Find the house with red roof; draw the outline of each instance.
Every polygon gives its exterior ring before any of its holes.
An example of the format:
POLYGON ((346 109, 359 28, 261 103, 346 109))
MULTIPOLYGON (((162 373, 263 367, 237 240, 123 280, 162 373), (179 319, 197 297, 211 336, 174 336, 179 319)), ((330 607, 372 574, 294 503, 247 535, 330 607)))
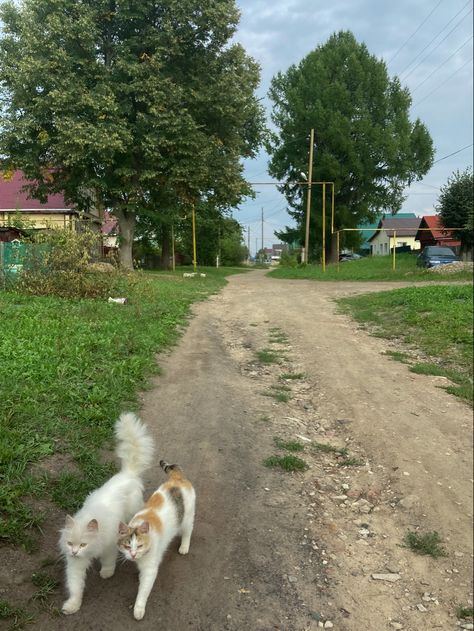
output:
POLYGON ((18 217, 36 229, 45 229, 50 227, 75 230, 86 221, 90 224, 92 228, 99 229, 102 222, 98 212, 91 212, 87 213, 81 212, 73 205, 66 203, 62 194, 58 193, 49 195, 46 202, 31 198, 24 189, 28 182, 21 171, 15 171, 11 176, 0 173, 0 239, 6 241, 15 238, 15 227, 18 217))
POLYGON ((423 216, 420 223, 419 229, 415 238, 420 242, 422 250, 427 246, 444 246, 449 247, 459 254, 461 243, 462 242, 453 236, 453 231, 445 228, 444 227, 439 216, 437 215, 430 216, 423 216))

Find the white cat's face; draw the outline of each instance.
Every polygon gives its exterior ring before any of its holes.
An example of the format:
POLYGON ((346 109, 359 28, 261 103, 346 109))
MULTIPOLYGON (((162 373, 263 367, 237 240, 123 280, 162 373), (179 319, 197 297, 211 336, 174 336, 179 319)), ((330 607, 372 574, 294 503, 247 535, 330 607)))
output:
POLYGON ((63 551, 67 556, 79 558, 91 555, 91 549, 96 541, 98 532, 98 523, 95 519, 90 521, 85 527, 78 524, 69 516, 66 519, 66 523, 65 527, 62 531, 61 538, 61 546, 63 551))

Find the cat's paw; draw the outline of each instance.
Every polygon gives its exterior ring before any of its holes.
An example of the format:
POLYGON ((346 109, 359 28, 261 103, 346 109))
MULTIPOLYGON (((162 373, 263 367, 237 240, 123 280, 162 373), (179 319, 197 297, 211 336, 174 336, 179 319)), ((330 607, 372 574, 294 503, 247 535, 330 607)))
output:
POLYGON ((79 610, 81 606, 81 602, 75 599, 70 599, 66 601, 65 601, 62 607, 62 612, 67 615, 70 615, 75 613, 79 610))
POLYGON ((188 554, 190 545, 187 543, 185 544, 181 544, 178 551, 181 555, 184 555, 188 554))
POLYGON ((115 567, 109 568, 105 567, 107 568, 101 568, 100 573, 101 578, 106 579, 112 577, 115 571, 115 567))
POLYGON ((144 617, 145 613, 145 606, 135 605, 134 610, 134 617, 136 620, 140 620, 144 617))

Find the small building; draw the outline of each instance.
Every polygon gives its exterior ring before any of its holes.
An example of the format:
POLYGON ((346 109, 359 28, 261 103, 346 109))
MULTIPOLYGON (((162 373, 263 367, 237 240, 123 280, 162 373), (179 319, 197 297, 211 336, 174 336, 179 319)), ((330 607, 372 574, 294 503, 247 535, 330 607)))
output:
POLYGON ((370 237, 371 251, 371 255, 388 255, 394 246, 400 250, 415 251, 420 250, 420 243, 416 238, 421 219, 415 216, 406 216, 408 213, 400 215, 383 216, 377 227, 377 231, 370 237))
POLYGON ((419 241, 422 249, 423 249, 427 246, 441 246, 450 247, 456 254, 460 254, 461 241, 455 238, 452 233, 452 230, 447 230, 442 226, 441 218, 437 215, 433 215, 431 216, 423 216, 421 219, 420 226, 415 238, 419 241))
POLYGON ((108 211, 104 211, 104 220, 101 228, 101 232, 103 236, 103 245, 104 255, 106 256, 118 251, 119 243, 119 228, 117 219, 108 211))
POLYGON ((86 213, 79 211, 74 205, 66 203, 63 195, 59 193, 49 195, 46 202, 31 198, 24 189, 28 182, 21 171, 15 171, 10 178, 0 173, 0 228, 15 228, 19 224, 18 220, 34 230, 43 230, 51 227, 65 229, 77 230, 86 223, 93 229, 99 230, 101 222, 98 211, 86 213))

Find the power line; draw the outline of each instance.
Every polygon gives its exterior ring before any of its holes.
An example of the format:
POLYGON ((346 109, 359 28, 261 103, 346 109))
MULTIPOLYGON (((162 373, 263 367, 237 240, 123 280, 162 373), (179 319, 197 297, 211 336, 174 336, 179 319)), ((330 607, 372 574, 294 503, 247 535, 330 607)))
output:
POLYGON ((419 84, 413 89, 411 90, 412 94, 414 92, 422 86, 427 81, 443 66, 455 55, 470 41, 472 40, 474 36, 471 35, 461 46, 438 66, 419 84))
MULTIPOLYGON (((449 25, 471 2, 471 0, 467 0, 469 1, 463 6, 461 10, 456 13, 451 19, 430 41, 418 54, 399 74, 401 76, 423 53, 449 25)), ((447 35, 446 37, 458 27, 461 22, 472 12, 472 8, 460 21, 447 35)), ((439 45, 445 38, 433 49, 434 51, 439 45)), ((413 68, 407 76, 408 76, 412 73, 414 69, 413 68)), ((419 66, 417 65, 415 68, 419 66)), ((406 76, 404 80, 406 80, 406 76)))
POLYGON ((448 158, 469 148, 473 146, 474 143, 471 143, 471 144, 464 147, 439 159, 433 162, 433 164, 437 164, 436 163, 448 158))
POLYGON ((448 82, 459 72, 469 63, 473 62, 472 58, 469 58, 465 63, 452 74, 444 81, 427 94, 427 95, 412 105, 412 107, 414 107, 425 101, 428 98, 434 93, 437 91, 448 82))
POLYGON ((436 5, 422 22, 408 38, 400 47, 392 57, 387 64, 391 64, 392 62, 398 55, 405 46, 423 26, 429 18, 435 11, 442 2, 444 0, 439 0, 439 1, 436 5))

